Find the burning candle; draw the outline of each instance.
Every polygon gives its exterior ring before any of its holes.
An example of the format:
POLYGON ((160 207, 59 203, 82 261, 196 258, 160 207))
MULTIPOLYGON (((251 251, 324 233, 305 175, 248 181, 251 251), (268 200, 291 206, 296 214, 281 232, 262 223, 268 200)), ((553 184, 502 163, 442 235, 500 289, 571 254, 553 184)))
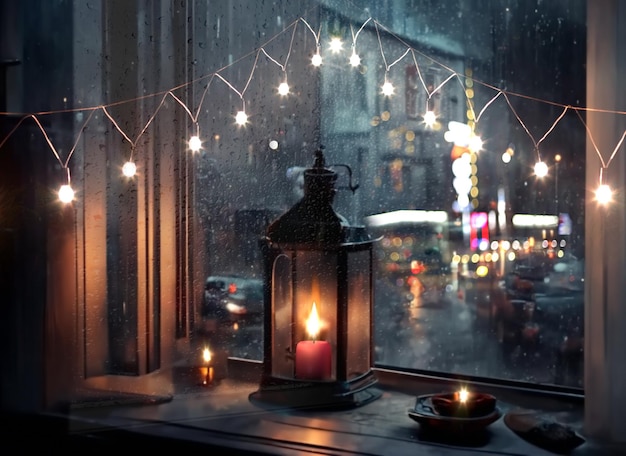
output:
POLYGON ((214 373, 214 369, 211 363, 212 355, 208 348, 205 347, 203 351, 203 359, 205 366, 201 368, 202 382, 203 385, 208 386, 213 383, 214 373))
POLYGON ((320 322, 315 303, 313 303, 310 315, 306 322, 307 332, 311 340, 300 341, 296 346, 295 361, 295 377, 299 379, 316 380, 323 380, 331 377, 331 348, 329 342, 316 340, 320 329, 320 322))
POLYGON ((457 395, 456 399, 462 404, 465 404, 467 401, 469 396, 469 392, 464 388, 462 388, 458 393, 457 391, 457 395))

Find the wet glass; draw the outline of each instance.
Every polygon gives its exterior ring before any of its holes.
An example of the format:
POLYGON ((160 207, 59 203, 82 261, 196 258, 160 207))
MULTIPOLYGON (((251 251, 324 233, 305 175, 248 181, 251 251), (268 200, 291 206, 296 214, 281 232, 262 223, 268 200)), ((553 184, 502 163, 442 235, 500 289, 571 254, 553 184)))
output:
MULTIPOLYGON (((55 190, 70 180, 77 194, 70 206, 54 206, 71 239, 55 243, 54 261, 73 268, 50 267, 48 282, 61 284, 63 302, 45 334, 46 341, 70 333, 72 355, 64 358, 81 387, 129 390, 126 380, 174 372, 160 384, 140 384, 148 393, 193 391, 197 383, 179 375, 178 367, 206 367, 227 357, 263 360, 264 318, 263 258, 259 244, 269 224, 303 197, 303 171, 312 165, 316 149, 323 147, 326 163, 339 174, 333 206, 348 225, 365 226, 375 242, 373 278, 373 364, 394 369, 583 388, 585 127, 577 113, 565 107, 585 105, 586 1, 510 2, 479 0, 451 2, 420 0, 350 2, 341 0, 140 2, 117 0, 95 5, 82 2, 42 3, 24 27, 24 70, 6 67, 7 83, 33 90, 21 99, 12 91, 1 100, 9 112, 37 112, 41 127, 27 119, 15 128, 31 149, 52 150, 40 171, 55 190), (72 56, 56 54, 59 65, 45 61, 40 42, 61 42, 72 56), (73 18, 71 33, 57 25, 65 15, 73 18), (41 84, 37 75, 50 71, 49 85, 41 84), (211 349, 212 361, 203 359, 205 347, 211 349)), ((3 121, 2 132, 12 132, 13 123, 3 121)))

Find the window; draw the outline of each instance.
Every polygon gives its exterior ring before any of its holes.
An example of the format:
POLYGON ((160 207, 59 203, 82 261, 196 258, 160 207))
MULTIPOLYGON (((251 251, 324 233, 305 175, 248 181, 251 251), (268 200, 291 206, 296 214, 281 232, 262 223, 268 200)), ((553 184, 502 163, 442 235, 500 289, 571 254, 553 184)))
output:
MULTIPOLYGON (((349 165, 351 176, 341 166, 335 208, 353 224, 396 213, 413 216, 442 211, 446 218, 434 224, 407 219, 370 229, 383 237, 375 251, 375 364, 396 369, 583 389, 585 201, 585 124, 569 106, 585 104, 586 2, 488 2, 373 2, 367 10, 342 1, 280 2, 119 2, 28 2, 39 14, 25 15, 26 7, 3 5, 8 15, 23 14, 15 44, 2 49, 17 61, 3 67, 2 124, 5 169, 28 169, 14 155, 25 146, 33 163, 32 175, 19 176, 36 187, 31 196, 47 209, 42 227, 29 227, 47 254, 38 260, 36 284, 47 290, 45 339, 52 360, 61 359, 67 376, 77 379, 70 394, 86 387, 131 389, 183 361, 200 359, 204 345, 231 357, 262 359, 262 260, 257 244, 268 224, 300 198, 302 170, 313 163, 313 152, 323 144, 328 163, 349 165), (76 193, 71 205, 59 205, 49 190, 70 182, 76 193), (548 167, 547 177, 537 177, 531 168, 540 158, 548 167), (121 174, 124 162, 134 162, 138 172, 129 178, 121 174), (335 54, 328 42, 340 36, 344 48, 335 54), (362 59, 354 68, 348 61, 352 50, 362 59), (310 60, 319 50, 323 64, 315 67, 310 60), (394 85, 391 95, 381 93, 384 82, 394 85), (191 150, 194 134, 202 141, 199 150, 191 150), (235 121, 238 112, 248 115, 244 126, 235 121), (288 83, 288 93, 280 95, 279 84, 288 83), (360 186, 349 192, 349 176, 360 186), (437 117, 428 123, 427 109, 437 117)), ((52 396, 66 389, 61 380, 49 386, 52 396)), ((172 378, 162 386, 165 393, 177 390, 172 378)))

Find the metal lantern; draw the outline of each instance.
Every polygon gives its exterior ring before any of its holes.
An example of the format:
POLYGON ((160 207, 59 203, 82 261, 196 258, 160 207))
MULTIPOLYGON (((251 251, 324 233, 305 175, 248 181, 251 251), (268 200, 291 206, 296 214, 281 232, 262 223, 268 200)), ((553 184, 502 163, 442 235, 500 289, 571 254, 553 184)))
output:
POLYGON ((313 167, 304 171, 304 197, 269 226, 261 243, 265 272, 264 357, 263 374, 259 390, 251 395, 251 399, 305 406, 361 405, 378 397, 381 393, 375 388, 376 378, 371 368, 373 359, 372 253, 373 242, 362 227, 351 226, 332 208, 337 173, 326 166, 322 151, 317 150, 313 167))

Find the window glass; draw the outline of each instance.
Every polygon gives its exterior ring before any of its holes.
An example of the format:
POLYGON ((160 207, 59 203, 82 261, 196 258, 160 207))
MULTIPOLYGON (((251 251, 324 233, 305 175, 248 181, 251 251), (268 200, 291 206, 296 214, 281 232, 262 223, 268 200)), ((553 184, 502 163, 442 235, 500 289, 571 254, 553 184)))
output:
MULTIPOLYGON (((314 152, 322 147, 327 166, 338 174, 333 206, 344 224, 366 226, 374 242, 372 276, 357 275, 373 295, 372 349, 374 365, 406 370, 583 388, 583 352, 585 127, 580 114, 568 107, 585 105, 586 5, 584 1, 523 2, 479 1, 440 2, 413 0, 351 2, 342 0, 138 2, 114 0, 95 5, 82 2, 40 2, 25 1, 39 13, 25 16, 18 48, 22 64, 5 69, 8 90, 1 100, 12 113, 40 113, 23 121, 3 120, 3 138, 30 138, 29 147, 49 152, 39 172, 54 189, 70 183, 76 194, 68 207, 55 201, 59 224, 69 229, 50 255, 67 268, 50 268, 48 280, 63 290, 49 298, 61 302, 44 337, 72 334, 67 345, 49 350, 72 350, 67 367, 81 387, 127 388, 120 378, 156 376, 179 365, 202 365, 205 347, 216 356, 263 360, 268 308, 262 241, 269 224, 304 197, 305 170, 314 164, 314 152), (44 41, 59 59, 45 60, 44 41), (49 72, 45 83, 36 78, 49 72)), ((183 391, 175 374, 166 379, 163 391, 183 391)), ((292 265, 285 260, 275 270, 293 274, 292 265)), ((350 340, 350 346, 367 347, 367 339, 350 340)), ((349 296, 368 296, 367 290, 351 289, 349 296)), ((350 326, 361 320, 368 319, 350 312, 350 326)))

